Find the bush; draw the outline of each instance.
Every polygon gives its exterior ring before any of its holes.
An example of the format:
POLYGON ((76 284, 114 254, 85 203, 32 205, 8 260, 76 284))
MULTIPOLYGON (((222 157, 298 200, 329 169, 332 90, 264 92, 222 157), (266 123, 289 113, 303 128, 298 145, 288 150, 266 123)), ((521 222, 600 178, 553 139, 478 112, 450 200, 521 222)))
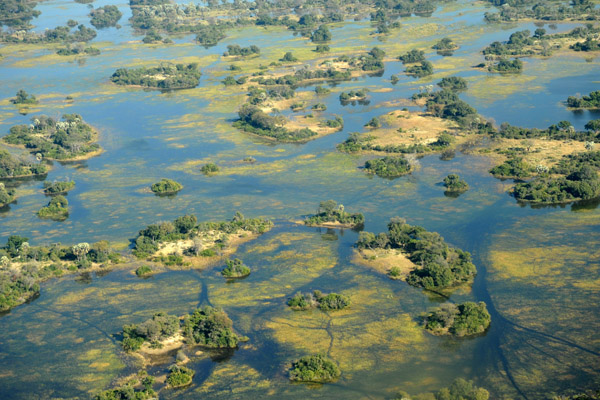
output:
POLYGON ((416 63, 425 61, 425 55, 423 51, 414 49, 404 54, 399 56, 398 59, 404 64, 416 63))
POLYGON ((209 306, 205 306, 199 308, 184 319, 184 333, 186 338, 195 344, 213 348, 236 348, 239 340, 237 335, 232 330, 232 322, 223 310, 214 308, 209 306))
POLYGON ((413 65, 406 68, 405 72, 407 75, 411 75, 419 78, 431 75, 433 74, 433 66, 430 61, 421 61, 421 63, 417 65, 413 65))
POLYGON ((142 277, 151 274, 153 271, 150 266, 146 265, 144 265, 139 267, 138 267, 135 272, 137 276, 142 277))
POLYGON ((450 174, 444 178, 443 182, 445 187, 446 187, 448 192, 463 192, 469 190, 469 185, 456 174, 450 174))
POLYGON ((316 214, 309 217, 304 221, 305 224, 311 226, 329 223, 339 223, 345 225, 349 225, 353 227, 357 227, 364 224, 364 217, 361 213, 351 214, 346 212, 343 205, 339 205, 333 200, 320 202, 320 203, 316 214))
POLYGON ((336 310, 340 310, 345 308, 350 305, 350 299, 346 296, 335 293, 331 293, 325 296, 317 298, 319 304, 319 308, 324 311, 336 310))
POLYGON ((109 5, 92 10, 90 14, 91 18, 90 23, 97 29, 114 26, 116 26, 117 23, 122 16, 122 14, 116 6, 112 5, 109 5))
POLYGON ((290 372, 290 380, 294 381, 323 383, 335 381, 341 374, 340 370, 335 363, 322 354, 318 354, 316 355, 303 357, 298 360, 293 362, 290 372))
POLYGON ((450 334, 456 336, 465 336, 477 334, 484 332, 490 326, 491 318, 484 302, 475 303, 473 302, 466 302, 458 305, 450 303, 445 303, 442 306, 431 311, 424 317, 424 325, 426 329, 436 334, 450 334))
POLYGON ((173 180, 165 178, 162 178, 159 182, 155 183, 151 186, 151 190, 156 194, 173 194, 178 192, 183 189, 183 185, 173 180))
POLYGON ((220 169, 216 164, 212 163, 207 163, 201 167, 201 172, 206 175, 212 175, 217 173, 221 170, 220 169))
POLYGON ((402 156, 390 157, 392 156, 386 156, 385 158, 370 160, 365 163, 364 167, 366 171, 371 174, 375 174, 380 177, 387 178, 392 178, 404 175, 411 171, 411 166, 407 159, 402 156))
POLYGON ((52 198, 46 207, 41 208, 37 213, 38 217, 45 219, 51 219, 59 221, 65 220, 69 214, 68 205, 68 201, 63 195, 59 195, 52 198))
POLYGON ((169 373, 166 381, 169 386, 173 388, 183 387, 191 383, 195 372, 191 369, 182 366, 176 365, 172 365, 169 369, 169 373))
POLYGON ((222 275, 227 278, 238 278, 248 276, 251 272, 250 268, 243 264, 241 260, 237 258, 233 260, 226 260, 226 266, 221 272, 222 275))
POLYGON ((75 187, 75 181, 56 181, 52 182, 44 181, 44 193, 48 195, 62 194, 66 193, 71 190, 75 187))
POLYGON ((16 97, 10 100, 11 103, 16 104, 37 104, 39 103, 35 96, 29 94, 22 89, 16 93, 16 97))

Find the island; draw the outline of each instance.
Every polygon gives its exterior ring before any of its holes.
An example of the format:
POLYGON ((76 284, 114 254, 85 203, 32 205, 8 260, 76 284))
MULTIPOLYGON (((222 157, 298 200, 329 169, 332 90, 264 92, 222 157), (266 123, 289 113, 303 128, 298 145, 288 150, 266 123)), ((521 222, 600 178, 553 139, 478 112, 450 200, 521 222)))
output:
POLYGON ((64 161, 71 161, 87 159, 95 156, 101 153, 102 149, 96 142, 98 134, 92 127, 85 122, 79 114, 63 114, 61 120, 57 120, 51 117, 43 116, 33 117, 31 125, 18 125, 11 127, 8 134, 1 139, 4 143, 23 147, 45 159, 64 161))
POLYGON ((449 56, 453 55, 453 52, 459 48, 452 40, 451 38, 446 37, 441 39, 440 39, 436 44, 431 47, 436 50, 437 50, 437 54, 444 56, 449 56))
POLYGON ((25 90, 21 89, 16 93, 16 97, 11 99, 10 100, 11 103, 17 105, 28 105, 39 104, 39 102, 35 96, 31 94, 28 94, 25 90))
POLYGON ((0 208, 1 208, 7 205, 12 202, 16 199, 15 194, 15 190, 13 189, 7 189, 4 183, 0 181, 0 208))
POLYGON ((406 74, 417 78, 422 78, 433 74, 433 64, 426 60, 424 60, 417 64, 411 65, 406 68, 405 71, 406 74))
POLYGON ((335 293, 331 293, 326 295, 318 290, 316 290, 311 293, 296 293, 292 298, 288 299, 287 304, 293 311, 303 311, 318 307, 319 308, 324 311, 339 310, 346 308, 350 305, 350 299, 346 296, 335 293))
POLYGON ((593 110, 600 109, 600 91, 594 91, 589 93, 589 95, 585 95, 581 97, 571 96, 568 97, 566 102, 567 106, 571 109, 588 109, 593 110))
POLYGON ((451 193, 459 194, 464 192, 468 190, 469 186, 466 181, 462 180, 458 174, 450 174, 444 178, 443 183, 446 188, 446 192, 451 193))
POLYGON ((45 181, 43 184, 44 189, 43 190, 45 195, 54 195, 65 194, 71 190, 75 187, 75 182, 71 180, 72 181, 52 181, 54 182, 45 181))
POLYGON ((41 208, 37 213, 38 217, 42 219, 51 219, 57 221, 63 221, 67 219, 69 214, 68 203, 67 199, 61 195, 55 195, 50 201, 47 206, 41 208))
POLYGON ((388 223, 388 232, 376 234, 364 231, 360 233, 356 246, 355 260, 395 279, 401 279, 414 286, 437 292, 446 290, 450 290, 459 285, 471 284, 476 274, 476 267, 472 264, 470 253, 449 246, 438 233, 426 231, 424 227, 408 225, 404 219, 395 217, 388 223))
POLYGON ((105 28, 110 27, 115 27, 122 16, 122 14, 119 10, 117 6, 111 5, 106 5, 106 6, 93 9, 90 13, 90 24, 94 26, 97 29, 105 28))
POLYGON ((430 311, 422 317, 424 328, 429 332, 435 335, 450 335, 459 337, 470 336, 483 333, 489 326, 491 322, 491 317, 484 302, 467 302, 460 304, 456 304, 448 302, 430 311))
POLYGON ((387 156, 383 158, 376 159, 365 161, 364 168, 367 173, 376 175, 383 178, 394 178, 411 173, 412 168, 408 160, 404 156, 400 155, 401 156, 387 156))
POLYGON ((289 373, 289 377, 291 381, 303 382, 322 383, 333 382, 338 379, 341 374, 339 367, 331 360, 323 354, 315 354, 317 355, 305 356, 293 362, 292 363, 289 373))
POLYGON ((120 68, 115 71, 111 77, 111 81, 117 85, 126 86, 134 86, 162 90, 168 90, 192 88, 196 87, 200 81, 201 74, 197 63, 183 64, 179 63, 175 64, 168 62, 163 62, 157 67, 120 68))
POLYGON ((235 257, 235 259, 226 261, 226 267, 220 272, 224 277, 229 279, 236 278, 240 278, 248 276, 251 272, 251 269, 247 266, 239 259, 235 257))
POLYGON ((162 263, 169 267, 183 267, 192 266, 199 268, 217 264, 230 254, 234 252, 238 245, 253 239, 273 228, 273 223, 269 220, 257 218, 246 218, 238 211, 230 221, 198 223, 195 215, 184 215, 171 222, 150 225, 140 231, 135 243, 133 252, 138 258, 151 260, 162 263))
POLYGON ((346 212, 344 206, 333 200, 321 201, 315 215, 310 216, 304 220, 304 225, 310 226, 340 228, 348 228, 355 229, 361 227, 364 223, 364 216, 360 213, 353 214, 346 212))
POLYGON ((220 167, 214 163, 211 162, 206 164, 201 167, 201 172, 207 176, 216 174, 220 171, 220 167))
POLYGON ((17 158, 7 151, 0 148, 0 179, 10 179, 25 178, 45 175, 49 171, 45 164, 31 162, 24 158, 17 158))
POLYGON ((183 189, 183 185, 173 180, 167 178, 163 178, 159 181, 151 185, 151 191, 157 195, 171 195, 175 194, 183 189))

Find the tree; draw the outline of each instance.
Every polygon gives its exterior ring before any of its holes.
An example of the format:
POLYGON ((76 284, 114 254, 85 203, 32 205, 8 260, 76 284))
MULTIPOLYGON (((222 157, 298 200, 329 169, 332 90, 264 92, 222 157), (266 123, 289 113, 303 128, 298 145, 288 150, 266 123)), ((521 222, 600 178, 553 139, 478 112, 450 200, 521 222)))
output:
POLYGON ((326 200, 328 201, 324 201, 320 202, 319 207, 317 211, 317 214, 324 213, 327 215, 331 215, 337 206, 337 203, 333 200, 326 200))
POLYGON ((593 131, 596 133, 600 133, 600 119, 596 119, 588 122, 584 127, 585 129, 589 131, 593 131))
POLYGON ((90 249, 90 245, 87 242, 83 242, 73 246, 72 249, 73 254, 77 256, 78 261, 82 261, 83 259, 88 253, 90 249))
POLYGON ((311 40, 314 42, 325 42, 330 41, 332 37, 331 33, 327 27, 326 25, 322 25, 316 30, 315 30, 311 36, 311 40))

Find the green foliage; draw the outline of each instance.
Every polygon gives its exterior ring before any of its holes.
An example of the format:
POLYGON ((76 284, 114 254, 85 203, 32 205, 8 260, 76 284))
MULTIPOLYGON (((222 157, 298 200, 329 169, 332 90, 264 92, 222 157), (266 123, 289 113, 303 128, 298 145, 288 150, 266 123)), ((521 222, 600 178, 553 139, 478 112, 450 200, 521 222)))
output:
POLYGON ((318 85, 315 88, 315 93, 318 95, 324 95, 330 93, 330 90, 327 88, 322 87, 324 86, 318 85))
POLYGON ((366 127, 375 128, 377 128, 381 127, 381 123, 378 117, 373 117, 370 121, 365 124, 366 127))
POLYGON ((85 47, 81 44, 72 45, 67 43, 67 47, 58 49, 56 54, 63 56, 83 55, 94 56, 98 55, 101 53, 99 49, 91 46, 85 47))
POLYGON ((356 244, 358 249, 392 248, 400 250, 406 253, 409 259, 419 267, 410 272, 407 281, 411 285, 428 289, 444 288, 471 281, 477 272, 472 262, 470 253, 458 249, 450 248, 439 234, 426 231, 423 227, 410 225, 400 218, 393 218, 388 225, 388 233, 381 233, 377 235, 362 231, 356 244))
POLYGON ((302 357, 298 360, 293 362, 289 374, 292 381, 325 383, 334 381, 342 374, 335 363, 324 355, 320 354, 302 357))
POLYGON ((162 90, 192 88, 196 87, 199 83, 201 75, 197 63, 183 64, 162 63, 160 66, 150 68, 144 67, 128 69, 126 68, 120 68, 115 71, 111 77, 111 81, 118 85, 132 85, 158 89, 162 90))
POLYGON ((14 189, 6 189, 4 183, 0 182, 0 207, 2 207, 10 203, 15 200, 15 193, 14 189))
POLYGON ((596 109, 600 108, 600 91, 592 91, 589 95, 578 98, 580 97, 569 96, 566 103, 569 108, 574 108, 596 109))
POLYGON ((438 50, 438 53, 445 51, 449 51, 454 50, 457 48, 456 44, 450 38, 446 37, 441 39, 433 46, 432 47, 433 49, 438 50))
POLYGON ((513 56, 521 56, 534 54, 534 51, 526 46, 530 46, 534 44, 534 38, 530 37, 530 30, 516 31, 511 35, 508 41, 504 43, 496 41, 491 44, 483 50, 483 54, 487 56, 493 55, 502 57, 513 56))
POLYGON ((364 217, 362 213, 351 214, 346 212, 343 205, 339 205, 333 200, 326 201, 321 201, 316 214, 309 217, 303 222, 307 225, 311 226, 329 223, 338 223, 355 227, 360 226, 364 224, 364 217))
POLYGON ((448 192, 456 192, 460 193, 469 190, 469 185, 456 174, 450 174, 444 178, 443 182, 448 192))
POLYGON ((264 112, 260 108, 245 103, 238 112, 240 119, 233 124, 235 127, 254 134, 274 139, 281 142, 299 142, 308 140, 318 134, 307 128, 291 131, 283 127, 283 121, 281 117, 274 117, 264 112))
MULTIPOLYGON (((464 101, 460 100, 456 92, 446 89, 431 93, 421 93, 413 95, 413 99, 422 98, 426 98, 426 110, 433 115, 442 118, 454 120, 462 125, 466 125, 471 120, 469 119, 477 116, 477 111, 464 101)), ((480 124, 483 129, 490 128, 486 125, 480 124)))
POLYGON ((185 318, 183 326, 185 337, 193 343, 207 347, 214 348, 236 348, 239 341, 238 336, 232 331, 232 322, 223 310, 207 306, 203 306, 194 311, 193 313, 185 318))
POLYGON ((220 168, 215 164, 211 162, 206 164, 201 167, 201 172, 206 175, 212 175, 218 173, 220 170, 220 168))
POLYGON ((429 145, 418 144, 406 145, 376 145, 371 143, 373 138, 370 136, 363 136, 358 133, 351 133, 347 140, 337 145, 337 149, 342 152, 351 153, 355 153, 362 150, 369 151, 376 151, 388 153, 406 154, 413 153, 423 153, 428 152, 435 148, 433 143, 429 145))
POLYGON ((340 93, 339 97, 340 101, 343 104, 351 101, 358 100, 362 100, 366 98, 367 94, 367 90, 365 89, 359 89, 357 90, 351 90, 347 92, 344 92, 340 93))
POLYGON ((239 278, 244 277, 249 275, 251 271, 250 268, 245 265, 240 259, 237 258, 233 260, 226 260, 226 266, 221 272, 222 275, 227 278, 239 278))
MULTIPOLYGON (((139 382, 135 380, 117 388, 104 391, 97 394, 92 398, 95 400, 146 400, 155 399, 158 397, 151 386, 144 385, 144 389, 138 391, 135 387, 139 382)), ((145 380, 153 377, 146 377, 145 380)))
POLYGON ((37 104, 39 103, 35 96, 33 95, 28 94, 25 90, 21 89, 16 93, 16 97, 10 100, 11 103, 16 104, 37 104))
POLYGON ((405 73, 412 76, 420 78, 434 74, 433 73, 433 66, 430 61, 425 60, 420 62, 422 63, 416 65, 412 65, 406 68, 405 73))
POLYGON ((151 267, 147 265, 142 265, 136 269, 135 274, 140 277, 142 277, 151 274, 153 271, 151 267))
POLYGON ((43 185, 44 185, 44 193, 47 195, 51 195, 62 194, 66 193, 71 190, 75 187, 75 181, 55 181, 53 182, 45 181, 43 185))
POLYGON ((318 44, 316 47, 315 52, 320 53, 326 53, 330 51, 330 47, 327 45, 322 44, 318 44))
POLYGON ((318 29, 313 32, 311 36, 311 40, 314 42, 326 42, 330 41, 332 37, 331 33, 327 27, 326 25, 320 25, 318 29))
POLYGON ((324 311, 340 310, 349 306, 350 302, 349 297, 335 293, 331 293, 327 295, 322 294, 320 291, 316 290, 312 293, 297 293, 287 301, 288 306, 296 311, 302 311, 317 307, 324 311))
POLYGON ((491 72, 496 72, 506 74, 514 73, 518 73, 522 72, 523 67, 523 63, 519 59, 515 59, 511 61, 505 59, 501 59, 498 63, 490 65, 487 69, 491 72))
POLYGON ((425 329, 430 331, 435 334, 449 334, 460 337, 482 333, 489 327, 491 320, 490 315, 484 302, 475 303, 473 302, 467 302, 460 304, 446 303, 439 307, 427 313, 424 317, 424 323, 425 329))
POLYGON ((23 0, 3 0, 0 4, 0 26, 3 25, 16 30, 21 29, 28 29, 30 26, 30 21, 34 18, 38 17, 42 12, 35 10, 37 3, 33 1, 23 0))
POLYGON ((227 51, 222 56, 239 56, 243 57, 247 56, 260 54, 260 49, 256 45, 252 45, 248 47, 243 48, 238 45, 227 45, 227 51))
POLYGON ((138 325, 124 325, 122 333, 123 335, 122 346, 125 351, 135 351, 139 350, 145 341, 152 342, 163 340, 176 334, 180 329, 180 321, 178 317, 159 312, 149 319, 138 325))
POLYGON ((112 5, 106 5, 106 6, 97 8, 92 10, 90 14, 91 18, 90 23, 97 29, 116 26, 118 22, 122 16, 122 14, 116 6, 112 5))
POLYGON ((298 292, 291 298, 287 300, 287 305, 294 310, 299 311, 307 310, 314 307, 318 304, 315 297, 312 293, 305 293, 305 294, 298 292))
POLYGON ((173 180, 165 178, 162 178, 160 181, 151 185, 151 191, 157 194, 171 194, 176 193, 183 189, 183 185, 173 180))
POLYGON ((331 293, 324 296, 318 296, 317 300, 319 304, 319 308, 324 311, 336 310, 340 310, 345 308, 350 305, 350 299, 346 296, 335 293, 331 293))
MULTIPOLYGON (((13 43, 40 44, 38 43, 65 43, 88 42, 95 38, 97 34, 94 29, 85 27, 84 25, 79 25, 76 29, 72 29, 68 26, 61 26, 51 29, 44 30, 43 33, 38 33, 30 31, 18 31, 14 32, 6 31, 0 31, 0 42, 13 43)), ((0 2, 0 8, 1 6, 2 2, 0 2)))
POLYGON ((412 50, 399 56, 398 59, 404 64, 418 63, 421 62, 425 61, 425 55, 423 51, 421 50, 414 49, 412 50))
POLYGON ((450 90, 455 92, 465 90, 467 89, 467 81, 463 78, 455 76, 445 77, 437 84, 443 89, 450 90))
POLYGON ((285 62, 295 62, 299 60, 294 56, 292 52, 286 52, 282 58, 281 57, 280 61, 285 62))
POLYGON ((84 122, 81 116, 77 114, 63 114, 62 120, 58 121, 50 117, 43 116, 33 117, 31 125, 18 125, 11 127, 9 133, 3 139, 6 143, 18 145, 23 145, 33 153, 40 153, 44 158, 62 160, 67 160, 93 152, 98 151, 101 147, 93 142, 94 138, 94 132, 92 127, 84 122))
POLYGON ((183 387, 191 383, 193 377, 195 373, 192 369, 185 367, 177 365, 172 365, 169 369, 169 373, 166 381, 169 386, 173 388, 183 387))
POLYGON ((407 159, 402 156, 386 156, 386 157, 366 161, 364 167, 366 171, 371 174, 375 174, 380 177, 387 178, 393 178, 407 174, 411 171, 411 166, 407 159))
POLYGON ((40 209, 37 213, 38 217, 45 219, 50 219, 60 221, 64 220, 68 217, 69 213, 68 206, 68 202, 66 198, 61 195, 57 195, 52 198, 47 206, 40 209))

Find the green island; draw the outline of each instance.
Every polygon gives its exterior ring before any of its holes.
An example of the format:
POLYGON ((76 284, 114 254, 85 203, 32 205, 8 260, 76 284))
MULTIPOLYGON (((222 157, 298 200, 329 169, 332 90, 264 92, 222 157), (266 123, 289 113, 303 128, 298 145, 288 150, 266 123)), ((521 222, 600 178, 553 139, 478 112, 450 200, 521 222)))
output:
POLYGON ((98 48, 91 46, 87 47, 81 44, 74 44, 76 45, 67 44, 67 46, 63 48, 59 48, 56 52, 57 55, 64 56, 84 55, 91 56, 97 56, 102 52, 98 48))
POLYGON ((154 274, 154 270, 149 266, 147 265, 143 265, 139 267, 135 270, 135 272, 136 276, 141 277, 147 277, 153 274, 154 274))
POLYGON ((450 174, 444 178, 443 183, 446 188, 446 192, 461 193, 469 190, 469 186, 467 182, 460 178, 459 174, 450 174))
POLYGON ((54 195, 65 194, 71 190, 75 188, 75 182, 71 180, 72 181, 52 181, 54 182, 45 181, 43 184, 44 189, 43 190, 45 195, 54 195))
POLYGON ((371 267, 380 272, 387 274, 393 279, 403 279, 410 285, 434 291, 450 289, 459 285, 471 284, 476 274, 476 269, 472 262, 470 253, 449 246, 438 233, 430 232, 419 226, 408 225, 405 220, 400 218, 393 218, 388 225, 388 233, 383 232, 378 234, 362 231, 356 244, 357 255, 362 263, 371 267))
POLYGON ((460 47, 454 43, 451 38, 446 37, 441 39, 431 47, 436 50, 438 55, 446 56, 450 56, 454 54, 452 53, 460 47))
POLYGON ((227 45, 227 51, 222 55, 225 57, 231 57, 236 56, 245 57, 253 55, 257 55, 260 54, 260 50, 258 46, 254 45, 247 47, 242 47, 238 45, 227 45))
POLYGON ((569 108, 576 109, 600 109, 600 91, 593 91, 589 95, 585 95, 581 97, 569 96, 567 99, 566 103, 569 108))
POLYGON ((206 164, 201 167, 201 172, 206 175, 213 175, 217 174, 220 170, 220 167, 214 163, 211 162, 206 164))
POLYGON ((424 60, 417 64, 411 65, 406 68, 405 71, 406 74, 417 78, 422 78, 433 74, 433 64, 426 60, 424 60))
POLYGON ((77 114, 64 114, 60 120, 43 115, 31 118, 32 123, 28 125, 17 125, 10 128, 9 134, 3 137, 2 141, 7 144, 21 146, 45 159, 65 161, 84 160, 98 155, 102 150, 96 142, 98 134, 93 127, 83 121, 82 117, 77 114))
POLYGON ((90 14, 90 24, 94 26, 97 29, 112 27, 116 26, 122 15, 120 11, 117 6, 111 5, 106 5, 106 6, 93 9, 90 14))
POLYGON ((178 388, 186 386, 190 384, 195 373, 192 369, 183 366, 177 365, 173 365, 169 367, 169 374, 167 378, 167 383, 169 387, 174 388, 178 388))
POLYGON ((473 302, 466 302, 461 304, 445 303, 422 316, 425 329, 435 335, 450 335, 460 337, 480 334, 490 327, 491 319, 490 315, 484 302, 475 303, 473 302))
POLYGON ((7 189, 4 183, 0 181, 0 208, 5 206, 12 202, 16 199, 15 194, 15 190, 13 189, 7 189))
POLYGON ((293 362, 289 371, 289 377, 291 381, 317 383, 324 383, 333 382, 337 380, 341 374, 341 371, 334 361, 322 354, 315 354, 317 355, 305 356, 293 362))
POLYGON ((477 386, 472 382, 461 378, 457 378, 447 387, 445 387, 433 394, 421 394, 412 396, 406 392, 402 391, 398 393, 394 400, 413 400, 424 399, 447 400, 488 400, 491 394, 485 389, 477 386))
POLYGON ((59 43, 63 44, 67 43, 88 42, 92 40, 97 36, 97 32, 93 29, 80 24, 75 28, 67 26, 61 26, 43 31, 43 33, 38 33, 27 30, 0 30, 0 43, 19 44, 55 44, 59 43))
POLYGON ((382 158, 365 161, 364 169, 367 173, 376 175, 383 178, 395 178, 410 173, 412 168, 408 160, 404 156, 400 155, 401 156, 387 156, 382 158))
POLYGON ((135 86, 163 90, 167 90, 193 88, 199 85, 201 74, 197 63, 183 64, 181 63, 175 64, 168 62, 163 62, 157 67, 123 68, 117 69, 110 78, 114 84, 124 86, 135 86))
POLYGON ((51 219, 57 221, 63 221, 67 219, 69 215, 68 201, 63 195, 57 195, 53 196, 47 206, 41 208, 37 213, 38 217, 44 219, 51 219))
POLYGON ((302 222, 308 226, 332 227, 339 228, 357 228, 363 225, 365 220, 363 214, 359 213, 355 213, 353 214, 346 212, 344 206, 333 200, 321 201, 315 215, 311 215, 302 222))
POLYGON ((184 188, 180 183, 170 179, 166 178, 162 178, 159 182, 152 184, 150 188, 152 192, 158 195, 171 195, 180 191, 184 188))
POLYGON ((0 148, 0 179, 10 179, 40 176, 47 174, 48 168, 45 164, 32 162, 24 157, 17 158, 7 151, 0 148))
POLYGON ((25 105, 38 104, 39 102, 36 97, 32 94, 28 94, 25 90, 21 89, 16 93, 16 94, 15 98, 13 98, 9 101, 13 104, 18 105, 25 105))
POLYGON ((112 251, 108 242, 100 241, 91 245, 84 242, 71 246, 65 246, 58 243, 48 246, 31 246, 28 238, 12 234, 8 239, 6 245, 0 248, 0 311, 7 311, 26 302, 40 294, 40 284, 50 278, 88 270, 97 270, 120 262, 120 255, 112 251))
POLYGON ((339 310, 346 308, 350 305, 350 299, 346 296, 335 293, 331 293, 326 295, 318 290, 316 290, 311 293, 297 293, 287 301, 287 305, 294 311, 303 311, 318 307, 320 309, 324 311, 339 310))
POLYGON ((398 56, 398 58, 404 65, 409 64, 413 64, 422 62, 426 60, 425 55, 425 53, 421 50, 413 49, 408 52, 398 56))
POLYGON ((241 278, 250 275, 251 269, 243 263, 240 259, 236 258, 236 259, 226 261, 226 267, 220 272, 224 277, 229 279, 236 278, 241 278))
POLYGON ((234 252, 239 245, 255 238, 273 228, 273 223, 269 220, 257 218, 246 218, 238 211, 230 221, 198 223, 196 216, 192 215, 181 216, 173 221, 150 225, 139 232, 133 251, 134 255, 142 259, 150 259, 164 263, 168 266, 182 266, 186 263, 195 267, 203 267, 217 263, 228 255, 234 252))

